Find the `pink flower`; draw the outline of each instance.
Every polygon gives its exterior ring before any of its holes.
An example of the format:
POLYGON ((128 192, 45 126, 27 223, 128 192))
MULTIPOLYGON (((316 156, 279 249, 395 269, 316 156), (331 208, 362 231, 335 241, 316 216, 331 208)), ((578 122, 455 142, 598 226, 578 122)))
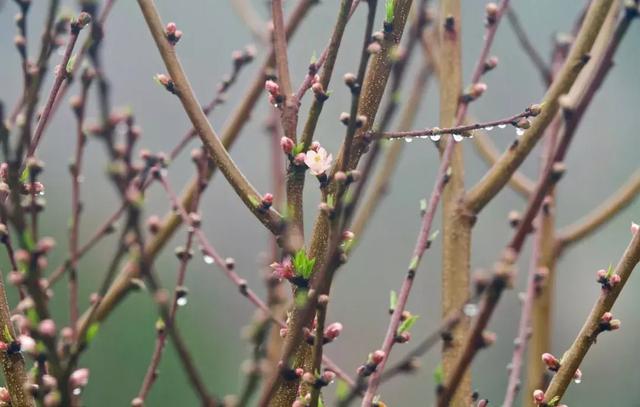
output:
POLYGON ((630 229, 632 234, 633 235, 637 234, 640 229, 640 225, 637 224, 633 222, 632 221, 630 229))
POLYGON ((293 265, 290 257, 286 257, 280 262, 273 262, 270 266, 273 270, 273 275, 280 279, 290 279, 294 277, 295 273, 293 265))
POLYGON ((306 153, 304 162, 309 168, 312 174, 318 176, 323 174, 330 168, 332 160, 332 155, 327 153, 326 149, 319 147, 317 151, 310 150, 306 153))

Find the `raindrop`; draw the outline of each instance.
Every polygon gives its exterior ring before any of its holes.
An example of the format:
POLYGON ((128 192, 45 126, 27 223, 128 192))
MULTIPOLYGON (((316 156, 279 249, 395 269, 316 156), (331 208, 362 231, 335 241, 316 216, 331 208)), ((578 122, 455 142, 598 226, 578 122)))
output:
POLYGON ((582 381, 582 379, 580 378, 578 378, 573 381, 577 384, 580 384, 582 381))
POLYGON ((40 196, 41 197, 45 195, 45 191, 44 190, 40 191, 40 192, 36 194, 36 196, 40 196))
POLYGON ((518 128, 516 129, 516 133, 518 136, 522 136, 524 133, 525 132, 524 129, 518 128))
POLYGON ((498 128, 502 129, 506 128, 507 125, 505 124, 500 124, 499 123, 498 128))
POLYGON ((176 302, 178 306, 180 306, 181 307, 186 305, 188 301, 186 296, 181 296, 183 297, 178 298, 176 302))
POLYGON ((412 138, 408 137, 406 138, 405 139, 406 143, 410 143, 414 140, 412 138))
POLYGON ((420 136, 417 138, 422 139, 426 139, 430 136, 422 135, 424 136, 420 136))
POLYGON ((440 140, 441 139, 441 135, 439 134, 435 134, 437 135, 431 135, 430 138, 432 141, 436 142, 440 140))
POLYGON ((455 142, 459 142, 463 140, 463 136, 459 134, 452 134, 453 138, 455 142))
POLYGON ((215 261, 213 257, 209 255, 205 254, 204 256, 203 254, 203 261, 207 264, 213 264, 215 261))
POLYGON ((73 389, 73 395, 76 395, 77 396, 81 394, 82 390, 82 389, 78 387, 78 388, 73 389))
POLYGON ((494 126, 487 126, 483 129, 486 131, 490 131, 494 129, 494 126))
POLYGON ((469 317, 473 317, 477 314, 478 310, 478 309, 477 305, 473 304, 465 304, 464 308, 463 309, 464 314, 469 317))

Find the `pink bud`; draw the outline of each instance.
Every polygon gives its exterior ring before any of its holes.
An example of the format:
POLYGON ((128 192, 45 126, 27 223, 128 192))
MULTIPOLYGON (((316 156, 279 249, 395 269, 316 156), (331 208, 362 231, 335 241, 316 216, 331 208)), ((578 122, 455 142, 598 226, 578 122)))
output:
POLYGON ((285 154, 290 154, 292 151, 294 147, 294 141, 287 137, 282 137, 280 141, 280 145, 282 149, 285 154))
POLYGON ((295 400, 292 405, 291 407, 305 407, 306 405, 303 401, 299 400, 295 400))
POLYGON ((616 274, 614 274, 610 277, 609 282, 612 287, 613 287, 617 285, 621 282, 621 278, 620 275, 616 274))
POLYGON ((84 387, 87 385, 89 377, 89 368, 82 368, 76 370, 71 374, 69 379, 70 385, 74 388, 84 387))
POLYGON ((275 82, 272 80, 267 80, 265 83, 265 88, 267 91, 268 92, 273 95, 278 95, 279 93, 279 85, 275 82))
POLYGON ((371 354, 371 362, 375 365, 382 363, 386 356, 386 353, 382 350, 377 350, 371 354))
POLYGON ((262 201, 263 205, 267 206, 271 206, 273 203, 273 198, 274 200, 273 194, 269 193, 265 193, 262 198, 262 201))
POLYGON ((607 275, 607 270, 603 269, 601 269, 597 271, 597 281, 599 282, 602 280, 606 279, 607 275))
POLYGON ((19 342, 21 346, 21 350, 27 353, 35 353, 36 349, 36 343, 34 339, 30 336, 26 335, 20 335, 18 338, 18 342, 19 342))
POLYGON ((56 327, 55 322, 51 319, 45 319, 39 323, 38 330, 39 331, 41 335, 48 337, 55 337, 56 333, 56 327))
POLYGON ((542 358, 542 360, 549 369, 553 370, 557 370, 560 366, 560 364, 557 358, 553 355, 549 353, 543 353, 542 358))
POLYGON ((175 23, 173 22, 169 22, 166 26, 165 30, 167 34, 174 34, 176 31, 177 27, 175 23))
POLYGON ((630 228, 632 236, 633 235, 637 234, 640 229, 640 225, 636 224, 637 223, 632 222, 630 228))
POLYGON ((333 371, 329 370, 325 370, 323 374, 322 373, 322 378, 326 383, 330 383, 331 382, 335 379, 336 375, 333 371))
POLYGON ((356 372, 358 376, 362 376, 365 372, 366 371, 366 367, 363 365, 362 365, 357 368, 356 372))
POLYGON ((480 97, 487 89, 487 85, 484 83, 475 83, 474 85, 473 83, 470 93, 471 95, 474 99, 480 97))
POLYGON ((611 321, 613 318, 613 316, 611 312, 606 312, 602 315, 601 319, 602 321, 607 323, 611 321))
POLYGON ((488 400, 486 399, 482 399, 478 401, 477 406, 478 407, 488 407, 488 400))
POLYGON ((355 235, 352 231, 348 230, 347 230, 343 232, 343 239, 346 240, 350 240, 354 239, 355 235))
POLYGON ((298 377, 302 377, 304 373, 304 370, 301 368, 296 368, 295 371, 296 376, 298 377))
POLYGON ((162 74, 157 74, 155 77, 155 78, 160 84, 164 86, 168 86, 171 81, 171 79, 168 75, 162 74))
POLYGON ((11 401, 11 399, 9 391, 4 387, 0 387, 0 401, 4 402, 5 403, 10 403, 11 401))
POLYGON ((295 156, 294 160, 294 164, 298 166, 300 166, 304 165, 305 161, 306 155, 305 153, 299 153, 295 156))
POLYGON ((334 322, 327 327, 324 333, 324 336, 330 340, 333 340, 337 338, 340 334, 343 328, 342 324, 338 322, 334 322))
POLYGON ((538 389, 533 392, 533 399, 535 404, 537 405, 541 404, 544 400, 544 398, 545 396, 543 391, 539 389, 538 389))
POLYGON ((24 278, 23 274, 17 271, 11 271, 8 275, 8 279, 11 284, 15 286, 18 286, 23 283, 24 279, 24 278))
POLYGON ((317 141, 313 141, 310 146, 310 149, 317 152, 321 148, 321 144, 317 141))
POLYGON ((8 348, 8 344, 4 342, 0 341, 0 352, 3 352, 7 350, 8 348))

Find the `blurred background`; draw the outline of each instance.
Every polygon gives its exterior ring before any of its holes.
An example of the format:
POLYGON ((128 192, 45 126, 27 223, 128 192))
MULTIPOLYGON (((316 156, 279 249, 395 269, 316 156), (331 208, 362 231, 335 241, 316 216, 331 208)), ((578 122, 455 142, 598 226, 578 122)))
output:
MULTIPOLYGON (((390 190, 350 262, 339 271, 332 293, 329 321, 340 321, 346 326, 340 339, 325 350, 351 374, 382 341, 386 329, 389 290, 399 288, 419 228, 419 201, 431 191, 439 156, 429 140, 412 142, 406 149, 390 190)), ((573 222, 615 191, 638 166, 637 110, 640 25, 634 22, 619 50, 615 66, 583 120, 567 159, 568 173, 559 185, 557 214, 560 227, 573 222)), ((135 1, 117 1, 107 22, 103 53, 114 105, 132 110, 144 134, 139 146, 155 151, 169 151, 190 125, 177 99, 156 84, 152 76, 165 70, 135 1)), ((187 305, 178 312, 178 323, 211 392, 221 395, 239 392, 245 379, 240 366, 250 355, 250 345, 241 337, 255 310, 221 273, 196 257, 190 264, 186 284, 190 291, 187 305)), ((84 396, 86 406, 128 405, 139 389, 151 355, 155 338, 156 307, 146 292, 131 294, 103 325, 80 364, 91 369, 91 379, 84 396)), ((163 21, 175 21, 184 34, 177 48, 200 102, 210 100, 221 77, 231 71, 231 52, 253 42, 249 31, 227 1, 192 0, 185 2, 157 0, 163 21)), ((611 402, 619 406, 640 406, 640 355, 637 338, 640 333, 640 276, 633 276, 613 310, 623 323, 621 331, 602 336, 582 365, 583 383, 571 386, 564 400, 569 406, 596 406, 611 402)), ((559 263, 552 353, 561 356, 574 338, 598 294, 595 271, 617 261, 629 241, 629 222, 640 220, 640 202, 633 203, 598 233, 567 251, 559 263)), ((203 229, 222 255, 236 258, 237 270, 264 297, 259 254, 268 251, 268 233, 250 214, 222 177, 216 176, 202 203, 203 229)), ((469 111, 481 121, 510 116, 539 101, 545 90, 505 19, 500 27, 491 53, 501 59, 498 68, 486 76, 488 91, 469 111)), ((67 227, 70 214, 70 178, 67 171, 75 141, 75 120, 65 103, 51 123, 38 155, 47 164, 43 179, 48 203, 40 231, 57 239, 58 246, 49 262, 55 267, 67 254, 67 227)), ((506 293, 489 328, 497 333, 497 344, 479 354, 473 368, 475 387, 494 404, 502 401, 520 310, 517 288, 506 293)), ((331 99, 327 102, 315 137, 331 152, 336 152, 345 131, 337 115, 349 109, 350 97, 340 78, 346 72, 356 71, 366 8, 359 8, 348 27, 334 74, 331 99)), ((511 1, 536 47, 547 57, 556 32, 569 32, 585 1, 511 1)), ((523 210, 525 202, 507 188, 483 211, 474 230, 472 269, 491 266, 512 233, 505 216, 511 209, 523 210)), ((81 236, 89 237, 118 204, 117 194, 105 175, 106 161, 102 144, 91 138, 87 146, 81 236)), ((270 191, 269 150, 264 125, 269 109, 266 93, 230 154, 260 192, 270 191)), ((328 40, 337 12, 337 0, 325 0, 313 8, 290 44, 289 56, 294 85, 303 79, 310 56, 320 53, 328 40)), ((408 308, 421 316, 412 332, 415 341, 433 331, 440 320, 440 241, 436 241, 422 263, 408 308)), ((13 44, 15 3, 0 0, 0 99, 10 108, 21 92, 22 81, 18 56, 13 44)), ((422 368, 416 374, 399 377, 380 389, 389 406, 420 406, 432 403, 433 371, 440 359, 436 348, 422 359, 422 368)), ((170 344, 162 361, 158 380, 148 400, 150 406, 194 406, 198 404, 170 344)), ((483 37, 484 1, 464 1, 462 26, 464 83, 468 83, 483 37)), ((89 294, 96 290, 114 250, 115 236, 110 236, 80 262, 81 307, 87 308, 89 294)), ((251 82, 267 49, 258 46, 258 55, 229 93, 229 101, 215 111, 211 119, 215 130, 223 129, 228 116, 251 82)), ((173 287, 178 263, 172 248, 185 242, 183 228, 155 264, 165 287, 173 287)), ((438 117, 437 84, 433 82, 426 93, 414 128, 435 126, 438 117)), ((28 20, 32 54, 39 43, 46 2, 33 2, 28 20)), ((465 148, 467 186, 478 180, 487 168, 467 140, 465 148)), ((174 189, 180 189, 190 178, 194 168, 185 153, 169 169, 174 189)), ((165 214, 169 203, 156 185, 148 192, 145 215, 165 214)), ((306 225, 311 227, 319 198, 315 180, 309 177, 306 190, 306 225)), ((68 320, 65 283, 59 286, 51 303, 57 321, 68 320)), ((514 128, 495 129, 491 134, 498 146, 505 147, 516 137, 514 128)), ((522 168, 533 178, 537 173, 539 154, 534 153, 522 168)), ((268 17, 268 1, 251 1, 266 21, 268 17)), ((412 344, 394 347, 393 361, 409 350, 412 344)), ((0 255, 0 268, 4 274, 10 270, 4 251, 0 255)), ((96 98, 92 90, 90 102, 90 122, 95 118, 96 98)), ((51 69, 42 90, 47 94, 54 76, 51 69)), ((62 1, 67 10, 77 13, 76 1, 62 1)), ((379 1, 377 23, 381 26, 384 2, 379 1)), ((305 118, 310 98, 307 94, 300 112, 305 118)), ((9 288, 11 304, 16 305, 16 290, 9 288)), ((410 78, 421 60, 414 56, 410 78)), ((519 262, 523 271, 528 263, 526 253, 519 262)), ((518 287, 524 287, 524 271, 519 274, 518 287)), ((56 64, 61 55, 54 56, 49 66, 56 64)), ((77 82, 68 96, 79 92, 77 82)), ((335 387, 326 389, 330 399, 335 387)))

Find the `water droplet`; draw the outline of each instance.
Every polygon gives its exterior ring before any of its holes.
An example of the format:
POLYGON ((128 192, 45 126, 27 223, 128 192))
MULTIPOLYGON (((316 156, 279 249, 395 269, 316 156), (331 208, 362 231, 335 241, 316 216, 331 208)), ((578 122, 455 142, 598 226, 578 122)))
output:
POLYGON ((406 143, 410 143, 414 140, 412 138, 408 137, 406 138, 405 139, 406 143))
POLYGON ((76 395, 77 396, 81 394, 82 390, 82 389, 78 387, 78 388, 73 389, 73 395, 76 395))
POLYGON ((441 135, 439 134, 435 134, 437 135, 431 135, 430 138, 432 141, 436 142, 440 140, 441 139, 441 135))
POLYGON ((494 129, 494 126, 487 126, 483 129, 486 131, 490 131, 494 129))
POLYGON ((476 315, 478 311, 478 309, 477 305, 473 304, 465 304, 464 308, 463 309, 464 314, 469 317, 472 317, 476 315))
POLYGON ((430 136, 422 135, 424 136, 420 136, 417 138, 422 139, 426 139, 430 136))
POLYGON ((522 136, 524 133, 525 132, 524 129, 518 128, 516 129, 516 133, 518 136, 522 136))
POLYGON ((459 134, 452 134, 453 138, 455 142, 459 142, 463 140, 463 136, 459 134))
POLYGON ((203 261, 207 264, 213 264, 215 261, 213 257, 209 255, 205 254, 204 256, 203 254, 203 261))
POLYGON ((575 379, 574 381, 576 384, 580 384, 582 381, 582 380, 580 377, 579 379, 575 379))
POLYGON ((183 297, 179 297, 176 302, 178 306, 183 307, 181 306, 185 306, 188 302, 188 301, 186 296, 181 296, 183 297))
POLYGON ((507 125, 505 124, 501 124, 497 126, 499 127, 498 128, 502 129, 506 128, 507 125))
POLYGON ((45 191, 43 190, 41 191, 35 195, 41 197, 45 195, 45 191))

